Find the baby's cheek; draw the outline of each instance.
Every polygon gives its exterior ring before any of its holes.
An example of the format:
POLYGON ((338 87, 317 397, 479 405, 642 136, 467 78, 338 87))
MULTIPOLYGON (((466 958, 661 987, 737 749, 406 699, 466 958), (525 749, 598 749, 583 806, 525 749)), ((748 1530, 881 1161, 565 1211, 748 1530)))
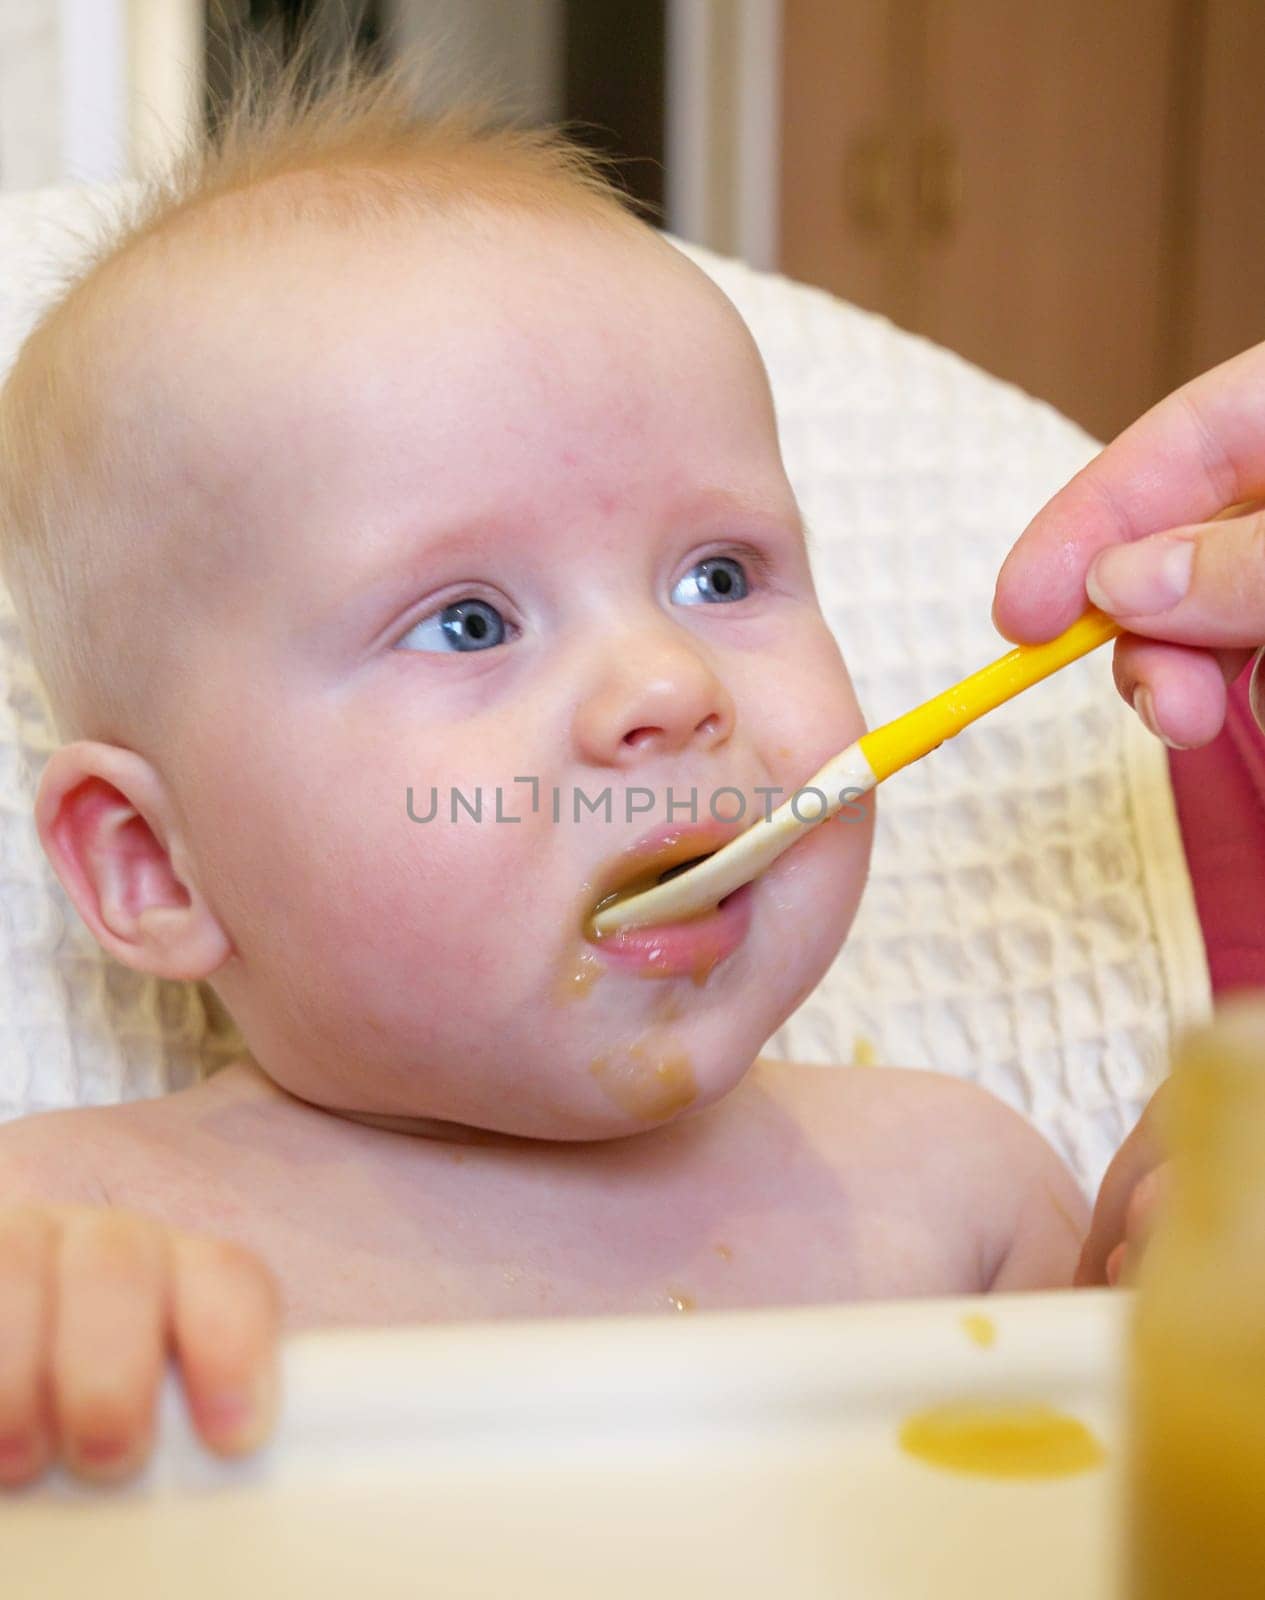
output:
POLYGON ((774 730, 780 777, 789 791, 804 783, 826 763, 856 741, 865 730, 865 721, 848 678, 820 678, 806 680, 788 696, 774 730))
POLYGON ((822 618, 813 630, 806 671, 811 682, 817 684, 824 704, 829 706, 833 715, 843 724, 842 731, 854 738, 865 729, 850 675, 839 644, 822 618))
POLYGON ((827 633, 802 654, 791 677, 783 679, 781 696, 769 719, 770 739, 781 781, 789 787, 806 782, 822 765, 851 744, 865 731, 865 721, 850 679, 832 638, 827 633))
POLYGON ((363 853, 355 887, 338 918, 344 933, 374 946, 383 962, 391 965, 425 963, 427 972, 455 963, 474 941, 495 927, 496 893, 481 865, 479 851, 466 848, 454 829, 437 821, 431 828, 392 839, 389 847, 363 853))

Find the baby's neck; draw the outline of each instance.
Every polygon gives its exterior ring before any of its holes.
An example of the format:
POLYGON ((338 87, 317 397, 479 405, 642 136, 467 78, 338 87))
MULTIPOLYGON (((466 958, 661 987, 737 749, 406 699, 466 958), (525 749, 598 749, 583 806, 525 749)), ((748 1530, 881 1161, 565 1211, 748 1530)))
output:
POLYGON ((408 1117, 321 1107, 331 1115, 371 1127, 441 1142, 468 1145, 498 1146, 506 1148, 532 1145, 540 1142, 494 1131, 436 1119, 408 1117))
MULTIPOLYGON (((244 1088, 254 1100, 269 1102, 278 1109, 291 1108, 311 1112, 335 1122, 347 1122, 408 1137, 432 1146, 477 1146, 505 1152, 511 1156, 527 1154, 538 1160, 545 1151, 574 1154, 589 1144, 594 1148, 609 1147, 611 1140, 576 1141, 539 1139, 440 1119, 414 1117, 337 1108, 304 1099, 280 1085, 265 1072, 249 1054, 232 1063, 217 1075, 227 1088, 230 1080, 244 1088)), ((652 1128, 631 1137, 642 1139, 668 1130, 652 1128)), ((691 1122, 693 1118, 676 1119, 691 1122)))

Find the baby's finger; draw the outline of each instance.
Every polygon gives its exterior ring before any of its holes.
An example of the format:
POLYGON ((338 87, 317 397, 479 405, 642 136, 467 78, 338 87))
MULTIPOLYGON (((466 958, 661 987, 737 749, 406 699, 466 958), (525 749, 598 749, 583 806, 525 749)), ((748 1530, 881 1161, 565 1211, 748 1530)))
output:
POLYGON ((173 1337, 192 1419, 201 1439, 217 1454, 235 1456, 256 1449, 273 1429, 279 1402, 278 1344, 281 1324, 281 1296, 275 1276, 257 1256, 229 1241, 190 1235, 174 1235, 174 1283, 172 1309, 173 1337))
POLYGON ((1108 1285, 1115 1287, 1120 1282, 1131 1283, 1136 1274, 1159 1213, 1165 1203, 1170 1184, 1170 1165, 1166 1162, 1145 1174, 1134 1187, 1126 1208, 1123 1238, 1108 1255, 1105 1264, 1105 1274, 1108 1285))
POLYGON ((1265 639, 1265 510, 1259 508, 1235 518, 1171 530, 1105 549, 1088 566, 1085 588, 1092 602, 1121 621, 1130 631, 1174 642, 1208 647, 1252 650, 1265 639))
POLYGON ((51 1418, 48 1413, 46 1355, 52 1301, 51 1260, 56 1241, 56 1225, 47 1213, 30 1206, 0 1209, 0 1487, 12 1487, 37 1479, 52 1459, 51 1418))
POLYGON ((1113 673, 1119 693, 1133 708, 1150 731, 1172 748, 1184 749, 1204 745, 1218 734, 1224 722, 1226 710, 1226 682, 1232 682, 1247 660, 1247 651, 1210 652, 1189 646, 1155 641, 1128 633, 1117 639, 1113 655, 1113 673))
POLYGON ((1156 1133, 1156 1108, 1167 1096, 1170 1088, 1166 1080, 1108 1166, 1095 1204, 1089 1232, 1084 1244, 1074 1280, 1077 1286, 1105 1285, 1108 1281, 1105 1271, 1108 1257, 1124 1239, 1128 1207, 1136 1186, 1144 1176, 1163 1159, 1163 1151, 1156 1133))
POLYGON ((1170 1164, 1166 1162, 1150 1170, 1135 1186, 1127 1206, 1125 1220, 1125 1239, 1128 1244, 1131 1264, 1135 1264, 1152 1232, 1157 1218, 1166 1201, 1170 1186, 1171 1170, 1170 1164))
POLYGON ((54 1319, 50 1364, 52 1401, 63 1457, 70 1471, 89 1480, 108 1481, 128 1476, 140 1466, 152 1447, 157 1393, 164 1362, 166 1281, 167 1275, 165 1232, 158 1223, 132 1213, 85 1208, 66 1212, 56 1257, 54 1319))

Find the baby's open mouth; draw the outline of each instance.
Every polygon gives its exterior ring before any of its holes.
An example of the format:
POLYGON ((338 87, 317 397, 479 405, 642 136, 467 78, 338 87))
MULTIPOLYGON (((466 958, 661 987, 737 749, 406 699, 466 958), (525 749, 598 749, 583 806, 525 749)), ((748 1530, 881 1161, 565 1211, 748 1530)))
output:
MULTIPOLYGON (((728 826, 716 828, 687 828, 631 851, 613 864, 611 870, 597 881, 595 902, 589 908, 585 931, 590 940, 602 940, 593 925, 593 917, 613 903, 625 901, 678 877, 709 858, 739 830, 728 826)), ((705 915, 710 915, 722 908, 730 897, 726 896, 705 915)))
POLYGON ((689 977, 700 986, 716 966, 734 954, 745 941, 752 921, 755 896, 751 883, 743 883, 718 902, 690 916, 666 916, 657 921, 632 923, 601 934, 592 921, 603 909, 663 885, 705 862, 745 830, 738 820, 659 827, 619 854, 589 884, 595 903, 590 902, 583 936, 599 951, 603 965, 646 978, 689 977))
POLYGON ((688 870, 706 859, 715 852, 705 852, 666 869, 659 874, 656 883, 664 883, 688 870))
POLYGON ((612 904, 630 899, 664 883, 682 874, 705 859, 705 855, 697 855, 658 872, 643 870, 603 895, 592 908, 589 925, 590 937, 602 937, 593 930, 592 917, 612 904))

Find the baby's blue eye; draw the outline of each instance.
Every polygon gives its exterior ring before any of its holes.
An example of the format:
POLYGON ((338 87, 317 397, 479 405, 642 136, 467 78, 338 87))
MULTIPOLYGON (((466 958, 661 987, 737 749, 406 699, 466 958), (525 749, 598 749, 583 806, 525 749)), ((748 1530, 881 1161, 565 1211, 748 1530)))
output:
POLYGON ((742 563, 732 557, 708 557, 695 565, 678 583, 672 591, 672 599, 680 603, 722 603, 735 601, 746 597, 748 590, 747 576, 742 563))
POLYGON ((419 621, 399 642, 401 646, 435 652, 465 652, 486 650, 503 643, 507 632, 505 620, 494 605, 479 599, 467 599, 450 604, 419 621))

